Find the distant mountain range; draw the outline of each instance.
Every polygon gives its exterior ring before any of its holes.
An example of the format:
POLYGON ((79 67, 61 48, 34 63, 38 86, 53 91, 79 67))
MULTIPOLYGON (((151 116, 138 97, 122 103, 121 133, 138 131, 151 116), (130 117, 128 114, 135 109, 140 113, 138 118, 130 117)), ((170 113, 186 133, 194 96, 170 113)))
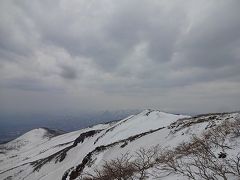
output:
POLYGON ((64 114, 64 113, 56 115, 46 114, 45 115, 41 114, 17 115, 9 114, 11 115, 0 115, 0 143, 3 143, 13 139, 32 129, 42 127, 46 127, 54 129, 60 129, 67 132, 76 130, 88 127, 95 124, 108 122, 110 121, 119 120, 127 116, 141 112, 141 110, 118 110, 114 111, 110 111, 90 112, 82 112, 73 114, 69 113, 64 114))

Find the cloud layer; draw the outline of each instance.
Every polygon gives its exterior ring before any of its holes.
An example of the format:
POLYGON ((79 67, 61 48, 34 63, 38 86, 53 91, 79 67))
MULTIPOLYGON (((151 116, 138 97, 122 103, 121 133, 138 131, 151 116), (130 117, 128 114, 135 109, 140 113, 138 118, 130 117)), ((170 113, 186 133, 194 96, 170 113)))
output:
POLYGON ((240 1, 236 0, 191 1, 145 0, 118 1, 114 0, 74 0, 70 1, 64 0, 19 1, 11 0, 2 0, 0 5, 0 112, 56 112, 66 110, 76 111, 81 110, 155 108, 168 111, 191 112, 227 111, 240 109, 240 47, 240 1))

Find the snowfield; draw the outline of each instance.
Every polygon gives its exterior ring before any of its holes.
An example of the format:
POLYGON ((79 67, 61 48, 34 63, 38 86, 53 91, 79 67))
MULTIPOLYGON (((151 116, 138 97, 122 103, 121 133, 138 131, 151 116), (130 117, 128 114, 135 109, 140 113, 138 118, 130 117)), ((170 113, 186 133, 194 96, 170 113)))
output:
MULTIPOLYGON (((199 137, 213 127, 216 127, 227 121, 240 121, 240 113, 226 113, 202 115, 193 117, 182 115, 176 115, 162 112, 155 110, 146 110, 136 115, 133 115, 119 121, 105 124, 101 124, 91 127, 68 133, 64 133, 44 128, 35 129, 6 144, 0 145, 0 179, 11 180, 9 179, 18 180, 22 179, 29 180, 33 180, 40 179, 44 180, 71 179, 81 179, 83 173, 94 173, 94 168, 101 168, 106 161, 110 161, 119 157, 124 154, 134 155, 140 148, 147 149, 158 145, 161 149, 174 149, 183 143, 190 142, 194 136, 199 137)), ((233 142, 232 138, 226 141, 232 145, 226 152, 227 154, 233 156, 240 152, 240 138, 235 138, 233 142)), ((171 174, 167 176, 159 178, 164 180, 177 179, 189 179, 179 174, 171 174)), ((214 153, 219 154, 222 149, 215 148, 214 153)), ((154 169, 149 167, 148 171, 153 173, 154 169)), ((146 179, 155 179, 152 175, 146 179)))

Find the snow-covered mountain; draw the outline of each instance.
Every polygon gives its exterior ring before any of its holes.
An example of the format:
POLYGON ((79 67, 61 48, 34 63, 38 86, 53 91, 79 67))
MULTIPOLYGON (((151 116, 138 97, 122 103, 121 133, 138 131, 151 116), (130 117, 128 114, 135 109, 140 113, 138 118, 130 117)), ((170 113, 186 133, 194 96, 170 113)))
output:
MULTIPOLYGON (((216 132, 222 132, 223 127, 225 135, 227 139, 221 144, 215 144, 211 151, 214 157, 221 153, 233 157, 240 152, 240 129, 237 131, 240 126, 240 113, 225 113, 201 115, 194 117, 166 113, 155 110, 145 110, 137 115, 132 115, 122 120, 104 124, 95 125, 95 126, 68 133, 65 133, 44 128, 35 129, 6 144, 0 145, 0 179, 20 179, 32 180, 41 179, 45 180, 70 179, 87 179, 84 175, 97 173, 96 169, 101 169, 104 164, 120 157, 126 154, 134 158, 136 153, 140 150, 148 150, 158 147, 159 151, 174 152, 178 152, 185 147, 184 152, 187 152, 186 147, 193 146, 195 141, 199 143, 195 138, 205 138, 209 140, 209 136, 214 133, 217 128, 221 128, 216 132), (229 129, 229 138, 225 133, 229 129), (234 130, 230 129, 235 126, 234 130)), ((177 168, 176 173, 172 173, 168 168, 169 172, 157 179, 191 179, 190 177, 182 173, 177 168)), ((155 163, 145 169, 149 172, 145 179, 154 179, 156 172, 156 168, 160 171, 166 170, 166 163, 165 168, 160 168, 159 164, 155 163)), ((134 171, 136 175, 134 179, 140 179, 137 171, 134 171)), ((186 157, 182 153, 178 158, 183 162, 182 157, 186 157)), ((97 179, 93 176, 89 176, 88 179, 97 179)), ((236 175, 228 175, 234 179, 236 175)), ((159 157, 153 160, 158 162, 159 157)), ((197 147, 202 147, 200 143, 197 147)))

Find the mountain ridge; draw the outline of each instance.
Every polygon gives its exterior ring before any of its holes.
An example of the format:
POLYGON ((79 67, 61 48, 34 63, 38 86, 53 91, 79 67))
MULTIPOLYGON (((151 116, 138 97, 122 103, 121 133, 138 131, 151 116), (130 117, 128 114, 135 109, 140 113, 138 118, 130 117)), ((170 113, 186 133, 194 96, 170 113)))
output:
POLYGON ((104 124, 100 124, 87 128, 67 133, 41 140, 40 143, 32 144, 30 149, 10 150, 4 149, 5 145, 0 145, 0 178, 25 179, 35 179, 32 177, 37 177, 40 179, 81 179, 82 173, 93 172, 94 168, 102 166, 105 161, 110 161, 122 154, 129 152, 132 154, 142 148, 147 148, 159 145, 163 148, 167 148, 174 149, 184 142, 190 142, 193 136, 201 136, 201 134, 206 132, 213 127, 220 125, 226 121, 234 121, 238 122, 240 117, 239 113, 215 113, 195 116, 193 117, 181 115, 177 115, 166 113, 156 110, 151 110, 147 109, 136 115, 133 115, 119 121, 104 124))

